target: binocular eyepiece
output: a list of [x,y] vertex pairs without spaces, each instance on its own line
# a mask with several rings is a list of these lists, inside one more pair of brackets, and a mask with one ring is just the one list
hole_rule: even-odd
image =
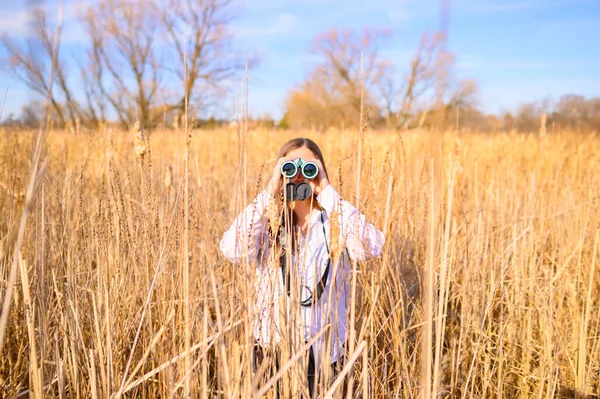
[[[281,172],[284,177],[291,179],[301,172],[304,177],[308,179],[313,179],[317,177],[319,172],[318,166],[313,162],[307,162],[300,158],[293,161],[285,161],[281,167]],[[309,184],[302,182],[298,184],[290,182],[286,184],[285,190],[286,201],[293,201],[297,199],[304,201],[312,195],[312,190]]]

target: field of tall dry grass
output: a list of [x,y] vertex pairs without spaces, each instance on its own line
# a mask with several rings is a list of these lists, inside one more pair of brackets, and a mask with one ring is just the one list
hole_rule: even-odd
[[[37,184],[29,189],[34,132],[0,132],[0,292],[5,318],[0,320],[0,396],[80,398],[173,397],[273,397],[276,378],[286,397],[305,390],[303,345],[293,346],[274,378],[251,374],[253,271],[249,266],[232,266],[218,251],[219,240],[235,216],[265,186],[280,144],[297,135],[311,137],[321,146],[333,186],[387,235],[382,257],[355,265],[356,287],[352,312],[354,335],[346,363],[354,397],[398,398],[429,397],[510,398],[597,397],[600,387],[600,135],[563,132],[548,136],[505,134],[406,132],[348,132],[194,131],[190,133],[157,130],[136,139],[135,132],[104,131],[81,136],[49,131],[42,147]],[[340,390],[321,385],[322,396],[339,397]]]

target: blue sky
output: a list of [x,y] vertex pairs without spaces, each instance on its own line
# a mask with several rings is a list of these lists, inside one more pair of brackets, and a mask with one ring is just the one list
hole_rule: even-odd
[[[449,40],[448,48],[456,57],[454,74],[458,79],[472,78],[477,81],[479,90],[477,98],[481,108],[488,112],[514,110],[520,103],[540,100],[548,96],[556,101],[561,94],[574,93],[588,97],[600,96],[600,0],[450,0]],[[382,51],[382,55],[394,63],[399,72],[398,77],[405,71],[423,32],[438,29],[442,0],[373,0],[365,1],[343,0],[241,0],[235,7],[236,18],[230,27],[236,35],[237,48],[260,55],[261,64],[250,73],[249,101],[251,114],[257,116],[267,113],[278,119],[282,114],[284,102],[289,90],[299,83],[319,61],[307,51],[310,41],[317,34],[331,27],[356,28],[380,26],[392,28],[394,35]],[[23,0],[0,0],[0,33],[25,34],[27,17]],[[17,82],[0,68],[0,102],[8,85],[8,96],[3,118],[11,112],[18,112],[22,103],[32,98],[26,87]],[[75,49],[83,36],[74,22],[78,7],[74,0],[66,0],[64,43],[65,48]],[[76,3],[89,3],[95,0],[81,0]],[[46,0],[47,5],[58,1]]]

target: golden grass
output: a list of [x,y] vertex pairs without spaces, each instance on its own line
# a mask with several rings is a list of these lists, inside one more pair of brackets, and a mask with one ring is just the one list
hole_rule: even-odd
[[[345,372],[355,380],[354,394],[375,397],[553,397],[597,394],[600,390],[600,274],[597,270],[600,239],[600,137],[596,134],[577,135],[566,132],[550,136],[462,133],[433,134],[426,132],[395,133],[365,132],[361,148],[359,132],[331,133],[253,131],[243,135],[229,131],[193,131],[189,145],[189,182],[184,177],[187,140],[185,132],[102,132],[88,136],[49,132],[42,158],[50,166],[36,190],[17,262],[19,277],[15,285],[0,362],[0,391],[3,397],[22,395],[61,397],[180,397],[188,384],[192,397],[253,397],[277,382],[267,374],[255,379],[250,372],[253,270],[247,265],[234,267],[219,254],[218,241],[237,213],[266,185],[278,146],[294,135],[310,136],[321,146],[336,189],[354,205],[357,200],[370,221],[386,233],[387,242],[382,258],[357,264],[354,341]],[[0,297],[4,300],[28,184],[33,133],[0,133]],[[283,362],[280,374],[286,388],[307,391],[301,373],[303,342],[286,347],[295,362]],[[335,398],[339,391],[323,385],[319,391]],[[189,190],[189,203],[185,207],[184,191]]]

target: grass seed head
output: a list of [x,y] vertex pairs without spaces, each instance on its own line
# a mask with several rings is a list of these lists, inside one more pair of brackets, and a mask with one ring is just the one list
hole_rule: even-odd
[[281,220],[280,213],[279,202],[276,197],[272,197],[269,201],[267,212],[267,217],[270,229],[273,235],[276,235],[279,229]]
[[141,166],[141,163],[146,152],[146,146],[144,138],[144,134],[143,130],[139,121],[137,121],[134,126],[134,138],[135,152]]
[[341,251],[342,246],[340,242],[340,228],[338,216],[338,212],[334,210],[330,216],[330,256],[334,265],[339,258]]
[[168,194],[172,185],[172,166],[170,165],[168,165],[166,169],[164,180],[164,186],[166,189]]

